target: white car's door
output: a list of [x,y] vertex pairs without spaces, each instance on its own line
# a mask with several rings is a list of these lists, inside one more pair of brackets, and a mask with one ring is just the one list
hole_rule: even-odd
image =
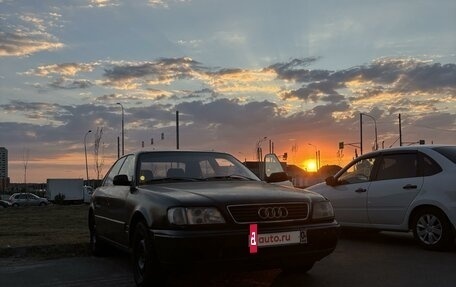
[[334,208],[337,221],[343,225],[348,226],[356,226],[368,224],[367,203],[367,197],[371,182],[370,180],[372,171],[374,165],[375,157],[371,157],[369,158],[361,158],[358,160],[353,162],[346,168],[344,172],[337,177],[334,185],[321,184],[309,189],[321,194],[330,200]]
[[366,207],[367,199],[367,191],[371,182],[362,182],[364,183],[344,184],[334,187],[330,187],[323,192],[316,191],[329,199],[334,207],[337,221],[343,225],[358,224],[368,224],[367,205]]
[[404,220],[408,207],[421,190],[423,183],[423,177],[419,175],[418,168],[418,157],[416,152],[411,153],[402,153],[386,154],[381,158],[375,180],[371,184],[368,193],[368,215],[370,224],[391,225],[400,225]]

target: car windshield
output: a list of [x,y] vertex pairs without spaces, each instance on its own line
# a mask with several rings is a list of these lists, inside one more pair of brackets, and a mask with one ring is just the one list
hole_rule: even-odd
[[139,176],[138,181],[140,185],[155,183],[171,182],[178,181],[200,181],[223,180],[253,180],[258,181],[259,179],[239,161],[230,155],[224,153],[208,152],[151,152],[141,154],[138,160]]

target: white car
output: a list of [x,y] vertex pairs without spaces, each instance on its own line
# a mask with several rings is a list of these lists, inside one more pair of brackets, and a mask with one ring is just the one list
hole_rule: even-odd
[[44,206],[49,204],[49,201],[45,198],[43,198],[31,193],[15,193],[10,196],[9,200],[12,206],[12,207],[25,206]]
[[428,249],[439,250],[446,249],[454,244],[456,225],[456,146],[430,145],[421,145],[387,149],[373,152],[358,157],[335,175],[327,178],[326,183],[322,183],[312,186],[306,189],[321,194],[330,200],[334,208],[337,221],[344,227],[372,228],[377,230],[408,231],[412,230],[415,238],[422,246]]

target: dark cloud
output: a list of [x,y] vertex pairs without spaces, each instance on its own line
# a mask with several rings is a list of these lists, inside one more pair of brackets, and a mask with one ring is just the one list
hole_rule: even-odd
[[115,65],[111,68],[105,69],[104,77],[113,82],[140,79],[150,81],[154,81],[165,82],[180,79],[193,78],[193,71],[199,71],[204,69],[200,63],[189,58],[183,57],[185,58],[163,58],[156,61],[137,64],[129,64]]
[[317,82],[308,84],[297,90],[291,91],[283,94],[282,97],[284,99],[296,98],[301,99],[306,101],[310,100],[316,102],[319,100],[331,101],[335,100],[340,101],[344,99],[342,98],[336,90],[339,89],[344,88],[344,84],[337,82],[326,81]]
[[284,63],[277,63],[270,66],[265,69],[274,70],[277,74],[279,79],[292,80],[298,82],[310,82],[323,80],[328,78],[332,71],[320,70],[311,70],[303,68],[317,61],[320,58],[313,57],[308,58],[300,59],[292,59],[291,61]]
[[443,65],[439,63],[433,64],[411,59],[392,59],[390,60],[379,60],[367,65],[357,67],[333,73],[328,79],[329,81],[340,82],[348,82],[356,80],[363,82],[371,82],[386,90],[393,92],[412,92],[417,91],[421,92],[436,91],[447,89],[456,89],[456,64],[447,64]]
[[85,89],[89,88],[93,86],[92,82],[88,80],[70,80],[62,78],[58,78],[60,79],[57,79],[53,82],[49,84],[50,87],[58,89]]

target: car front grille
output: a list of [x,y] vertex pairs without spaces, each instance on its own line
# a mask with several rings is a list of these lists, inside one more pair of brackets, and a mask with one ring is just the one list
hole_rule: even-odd
[[250,223],[279,222],[292,221],[307,220],[309,213],[309,204],[305,202],[291,203],[270,203],[260,204],[238,205],[232,205],[227,207],[228,210],[233,219],[237,223]]

